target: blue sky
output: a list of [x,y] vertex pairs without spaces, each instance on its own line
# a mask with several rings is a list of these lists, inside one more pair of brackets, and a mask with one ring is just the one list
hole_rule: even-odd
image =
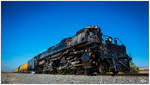
[[23,64],[38,54],[44,51],[51,46],[55,45],[64,38],[70,37],[74,36],[77,31],[81,29],[87,25],[99,25],[101,28],[103,33],[110,36],[114,37],[118,37],[124,43],[127,48],[127,52],[132,58],[134,63],[138,66],[149,66],[149,41],[148,43],[149,36],[149,25],[148,2],[141,2],[143,1],[137,2],[100,2],[72,2],[74,1],[69,2],[65,1],[65,2],[23,2],[12,2],[2,2],[2,24],[1,37],[2,47],[1,45],[2,52],[1,50],[2,71],[10,71],[14,69]]

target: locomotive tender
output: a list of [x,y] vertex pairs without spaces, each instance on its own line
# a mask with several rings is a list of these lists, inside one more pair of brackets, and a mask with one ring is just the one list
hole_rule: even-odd
[[91,74],[95,72],[102,74],[106,73],[107,72],[112,72],[115,74],[117,74],[119,72],[126,72],[130,71],[130,67],[129,62],[130,64],[131,59],[126,52],[126,48],[123,44],[119,45],[117,41],[121,41],[117,38],[113,38],[109,36],[104,36],[106,35],[102,34],[101,29],[96,25],[89,25],[77,32],[75,36],[71,38],[66,38],[64,39],[59,43],[55,46],[48,48],[45,52],[41,53],[30,60],[25,64],[18,67],[14,72],[31,72],[40,73],[59,74]]

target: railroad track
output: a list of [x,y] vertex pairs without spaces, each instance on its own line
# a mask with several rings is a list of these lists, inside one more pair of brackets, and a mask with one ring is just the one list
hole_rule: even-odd
[[149,76],[149,74],[119,74],[115,75],[109,74],[98,74],[98,76]]
[[[82,74],[52,74],[54,75],[68,75],[81,76],[149,76],[149,74],[145,73],[143,74],[115,74],[117,75],[109,74],[94,74],[90,75]],[[47,74],[50,75],[51,75],[51,74]]]
[[[117,75],[109,74],[93,74],[89,75],[83,74],[46,74],[48,75],[71,75],[84,76],[149,76],[149,74],[147,73],[142,73],[138,74],[115,74]],[[35,73],[38,74],[44,74],[46,73]],[[24,73],[27,74],[32,74],[30,73]],[[22,74],[21,72],[20,74]]]

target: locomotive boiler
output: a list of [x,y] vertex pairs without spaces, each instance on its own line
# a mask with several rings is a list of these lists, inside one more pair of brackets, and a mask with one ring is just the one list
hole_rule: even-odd
[[25,64],[18,67],[14,72],[31,72],[40,73],[59,74],[92,74],[95,72],[100,73],[98,74],[103,74],[107,72],[112,72],[115,74],[117,74],[119,72],[126,72],[130,71],[130,66],[129,64],[131,60],[131,57],[129,57],[126,51],[126,46],[125,48],[124,44],[119,44],[117,43],[122,42],[117,38],[113,38],[109,36],[107,36],[102,33],[100,28],[96,25],[89,25],[82,29],[77,32],[74,37],[66,38],[56,45],[49,48],[45,51],[41,53],[34,57]]

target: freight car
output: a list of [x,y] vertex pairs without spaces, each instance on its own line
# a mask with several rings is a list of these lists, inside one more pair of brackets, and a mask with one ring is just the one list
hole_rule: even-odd
[[[126,48],[122,42],[117,38],[113,38],[109,36],[107,36],[102,33],[100,28],[96,25],[89,25],[77,32],[75,36],[70,38],[66,38],[64,39],[59,43],[55,46],[53,46],[49,48],[44,52],[41,53],[34,57],[25,64],[16,69],[15,72],[31,72],[40,73],[59,74],[91,74],[95,72],[102,74],[104,74],[106,72],[112,72],[115,74],[117,74],[119,72],[123,72],[130,71],[130,67],[129,62],[130,64],[131,59],[126,52]],[[119,41],[122,44],[118,44]]]

